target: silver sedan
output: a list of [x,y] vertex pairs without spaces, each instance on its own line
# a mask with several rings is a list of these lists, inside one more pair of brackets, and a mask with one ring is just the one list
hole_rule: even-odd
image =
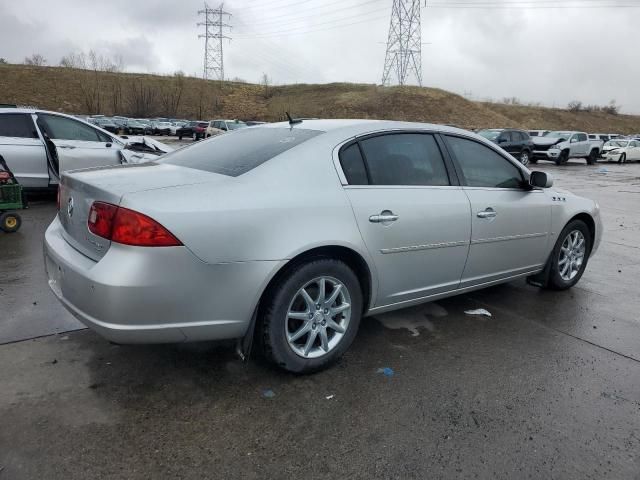
[[566,289],[578,283],[603,234],[597,203],[554,188],[549,174],[530,171],[492,143],[468,131],[436,125],[365,120],[304,120],[239,130],[175,151],[153,163],[69,172],[61,176],[59,213],[45,234],[45,254],[49,285],[61,302],[81,321],[110,340],[121,343],[156,343],[238,338],[240,347],[246,351],[254,337],[265,358],[294,373],[318,370],[337,360],[352,343],[362,317],[447,297],[524,277],[543,288]]

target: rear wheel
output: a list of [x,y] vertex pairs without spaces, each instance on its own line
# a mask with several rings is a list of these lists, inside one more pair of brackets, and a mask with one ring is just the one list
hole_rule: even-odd
[[553,251],[549,260],[549,276],[547,286],[552,289],[561,290],[570,288],[578,282],[583,274],[586,267],[591,249],[591,237],[590,232],[586,224],[581,220],[574,220],[565,227],[559,236]]
[[7,212],[0,215],[0,229],[7,233],[14,233],[20,228],[21,224],[21,217],[16,213],[11,213]]
[[530,153],[528,150],[524,150],[520,153],[519,160],[521,164],[526,166],[527,165],[530,163]]
[[587,164],[592,165],[597,163],[597,162],[598,153],[596,149],[592,150],[586,160],[587,160]]
[[331,259],[320,258],[293,267],[269,290],[260,310],[261,315],[259,337],[265,358],[286,370],[296,373],[308,373],[324,369],[339,359],[350,346],[358,330],[362,311],[362,294],[358,279],[352,270],[343,262]]

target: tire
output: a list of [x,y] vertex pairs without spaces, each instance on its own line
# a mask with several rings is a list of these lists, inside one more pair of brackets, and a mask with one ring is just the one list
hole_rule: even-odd
[[181,140],[182,140],[183,136],[182,135],[178,135],[178,139]]
[[14,233],[18,231],[22,223],[20,215],[16,213],[11,213],[7,212],[0,215],[0,229],[7,233]]
[[[555,246],[548,261],[548,275],[547,288],[558,290],[565,290],[572,287],[577,284],[583,274],[588,262],[589,255],[591,251],[591,234],[586,224],[581,220],[574,220],[567,224],[559,236]],[[568,258],[566,253],[562,251],[564,245],[570,235],[574,235],[577,231],[583,240],[583,255],[578,269],[573,271],[573,266],[569,265],[570,273],[563,275],[563,266],[561,262]]]
[[[260,307],[258,321],[258,338],[264,358],[289,372],[302,374],[315,372],[326,368],[337,361],[349,347],[356,336],[362,313],[362,293],[359,281],[354,272],[343,262],[327,258],[317,258],[304,263],[292,266],[268,291]],[[313,307],[320,297],[320,281],[325,278],[325,299],[333,303]],[[331,309],[349,304],[344,312],[331,315]],[[341,285],[338,296],[335,300],[331,299],[337,284]],[[330,321],[339,328],[344,328],[342,332],[332,328]],[[303,289],[308,293],[306,302],[301,293]],[[299,335],[298,339],[290,340],[289,336]],[[302,315],[303,319],[292,317],[290,315]],[[326,336],[326,342],[323,347],[323,331]]]
[[523,150],[520,154],[519,159],[518,159],[522,165],[526,165],[525,166],[529,164],[531,160],[531,155],[529,151],[527,150]]
[[626,153],[622,153],[619,158],[618,161],[618,163],[625,163],[626,161]]
[[591,151],[589,155],[586,159],[588,165],[593,165],[597,163],[598,152],[595,149]]
[[567,151],[563,151],[555,160],[556,165],[560,165],[568,162],[569,153]]

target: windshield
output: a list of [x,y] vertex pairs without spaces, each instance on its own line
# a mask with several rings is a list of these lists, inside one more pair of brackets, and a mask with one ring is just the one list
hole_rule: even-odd
[[612,140],[605,143],[604,146],[619,147],[627,147],[629,142],[627,141],[616,140]]
[[314,130],[281,128],[268,128],[256,129],[246,128],[230,133],[213,137],[208,140],[175,151],[161,158],[157,163],[165,163],[236,177],[253,169],[265,162],[324,132]]
[[229,130],[235,130],[246,127],[248,126],[243,122],[228,122],[227,125]]
[[568,140],[572,133],[570,132],[552,131],[554,132],[549,132],[544,135],[546,137],[555,138],[559,138],[564,140]]
[[500,135],[501,131],[497,130],[483,130],[478,132],[478,134],[485,138],[490,140],[494,140]]

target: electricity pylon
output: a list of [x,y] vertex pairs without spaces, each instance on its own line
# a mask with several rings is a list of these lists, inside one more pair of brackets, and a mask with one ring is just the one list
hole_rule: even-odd
[[386,55],[382,79],[382,85],[390,85],[393,81],[400,85],[405,85],[410,79],[412,73],[418,85],[422,86],[421,38],[421,13],[420,0],[393,0],[393,5],[387,43]]
[[198,15],[204,15],[204,22],[200,22],[196,25],[205,27],[205,33],[198,36],[198,38],[205,38],[203,79],[211,79],[224,80],[223,40],[231,38],[224,34],[224,29],[231,27],[223,21],[225,15],[229,17],[231,15],[223,10],[223,3],[216,9],[211,8],[205,1],[204,9],[198,11]]

